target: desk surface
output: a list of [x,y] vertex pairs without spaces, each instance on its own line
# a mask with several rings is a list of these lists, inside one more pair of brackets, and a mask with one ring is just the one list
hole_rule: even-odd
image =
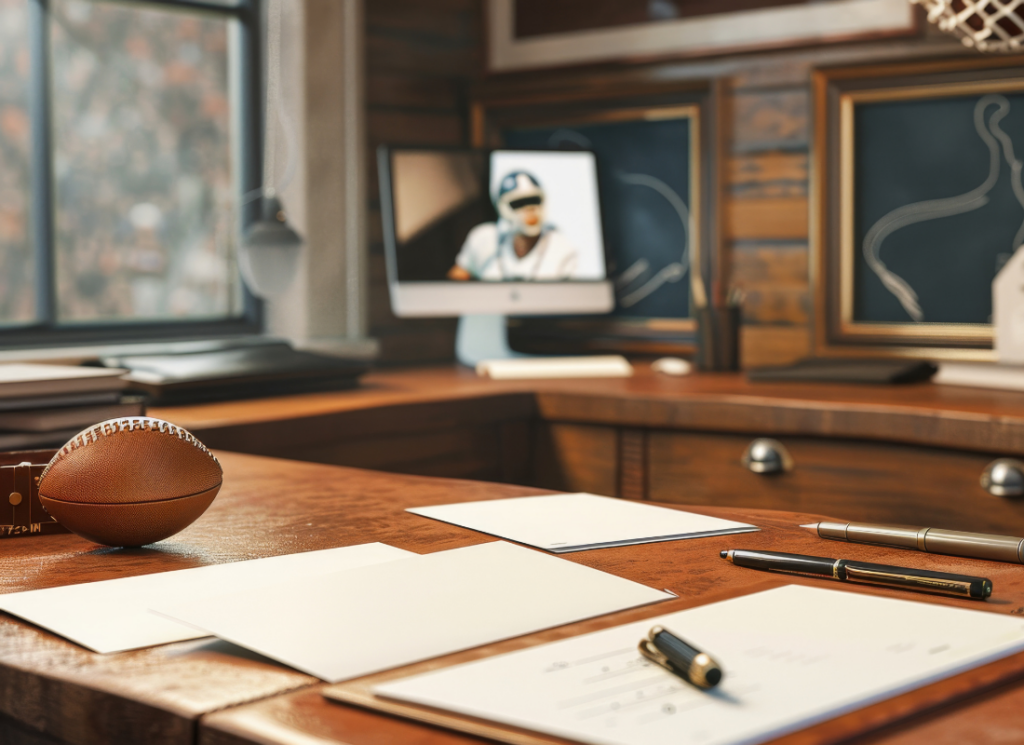
[[399,426],[406,431],[442,420],[481,421],[515,414],[538,415],[545,420],[709,431],[821,436],[887,441],[987,452],[1024,455],[1024,393],[921,383],[897,386],[748,381],[743,374],[701,373],[678,378],[652,372],[647,363],[638,363],[632,378],[511,381],[482,379],[466,367],[444,366],[373,372],[364,378],[361,388],[345,391],[151,409],[150,415],[167,419],[196,432],[214,447],[221,439],[233,449],[259,453],[259,442],[269,436],[295,444],[322,442],[326,432],[343,426],[373,435]]
[[[98,655],[0,613],[0,742],[15,744],[201,743],[205,745],[343,743],[350,745],[402,742],[441,745],[476,742],[471,738],[324,701],[318,681],[219,641],[199,640],[113,655]],[[490,537],[403,512],[410,506],[537,493],[524,487],[396,475],[221,452],[226,484],[210,510],[187,530],[151,548],[118,550],[97,547],[70,534],[4,540],[0,593],[376,541],[423,553],[486,542]],[[816,517],[806,514],[700,507],[693,511],[754,522],[763,528],[761,533],[574,553],[564,558],[656,587],[670,589],[681,597],[655,608],[635,609],[538,634],[530,639],[546,639],[588,631],[702,604],[725,594],[738,594],[792,582],[818,584],[801,578],[781,578],[736,567],[718,558],[719,549],[730,546],[829,554],[837,551],[796,526]],[[926,731],[935,743],[998,741],[1012,731],[1024,739],[1024,726],[1014,714],[1024,700],[1024,691],[1006,684],[956,706],[910,716],[930,700],[924,695],[905,695],[897,713],[867,709],[790,738],[791,742],[822,742],[873,728],[895,716],[905,722],[882,732],[889,742],[911,742]],[[1019,566],[901,552],[875,546],[842,546],[844,556],[886,563],[904,563],[989,576],[997,589],[988,604],[898,592],[885,594],[1001,613],[1024,614],[1024,577]]]

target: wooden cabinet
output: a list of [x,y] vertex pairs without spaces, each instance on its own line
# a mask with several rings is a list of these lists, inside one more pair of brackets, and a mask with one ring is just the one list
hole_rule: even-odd
[[531,444],[532,454],[530,484],[549,489],[572,492],[587,492],[604,495],[620,496],[618,431],[614,427],[589,424],[539,421],[534,426],[535,435]]
[[855,521],[888,522],[986,532],[1024,534],[1024,502],[989,495],[978,483],[983,469],[995,456],[897,444],[820,438],[779,437],[793,458],[793,469],[785,474],[759,475],[747,470],[739,460],[753,436],[712,433],[652,431],[647,434],[647,499],[671,503],[758,507],[817,513]]
[[[248,402],[232,402],[150,412],[186,427],[213,448],[419,475],[476,479],[675,503],[765,508],[825,514],[841,519],[912,524],[1024,535],[1024,502],[990,496],[978,483],[984,467],[998,456],[1024,457],[1024,394],[921,384],[889,387],[752,383],[737,375],[658,376],[639,364],[631,379],[552,381],[490,381],[451,367],[372,374],[360,390]],[[775,437],[787,447],[796,465],[791,472],[770,477],[750,473],[739,460],[755,437]]]
[[741,462],[742,453],[757,435],[630,428],[550,421],[539,426],[531,484],[565,491],[582,491],[669,503],[764,508],[823,514],[855,521],[913,524],[982,532],[1024,534],[1024,501],[991,496],[980,485],[979,478],[986,465],[998,456],[900,444],[814,437],[778,437],[795,462],[790,472],[768,475],[752,473]]

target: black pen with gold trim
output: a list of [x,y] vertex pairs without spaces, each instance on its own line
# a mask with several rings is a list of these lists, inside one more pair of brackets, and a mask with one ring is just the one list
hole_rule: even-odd
[[721,682],[723,673],[718,663],[705,653],[661,626],[655,626],[649,632],[647,637],[641,640],[638,646],[639,652],[645,657],[699,688],[706,689],[713,688]]
[[721,557],[739,566],[769,571],[817,577],[823,577],[841,581],[936,593],[971,599],[984,600],[992,594],[992,581],[984,578],[841,559],[775,552],[733,549],[721,551]]

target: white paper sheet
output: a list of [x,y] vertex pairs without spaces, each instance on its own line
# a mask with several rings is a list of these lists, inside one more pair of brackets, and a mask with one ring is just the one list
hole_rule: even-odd
[[632,501],[581,493],[526,497],[411,508],[409,512],[557,553],[599,548],[757,531],[755,526]]
[[207,633],[149,612],[151,603],[253,589],[299,577],[307,577],[409,557],[416,554],[379,543],[361,545],[193,568],[182,570],[0,595],[0,609],[49,630],[96,652],[109,653],[204,637]]
[[[376,686],[377,695],[453,711],[587,743],[610,745],[728,745],[757,743],[1024,649],[1024,618],[801,586],[788,586]],[[716,658],[725,673],[722,684],[704,693],[637,654],[637,642],[658,623]]]
[[153,610],[205,630],[214,635],[331,682],[338,681],[627,608],[658,602],[675,596],[582,565],[503,542],[494,542],[371,566],[251,592],[226,594],[211,598],[155,603]]

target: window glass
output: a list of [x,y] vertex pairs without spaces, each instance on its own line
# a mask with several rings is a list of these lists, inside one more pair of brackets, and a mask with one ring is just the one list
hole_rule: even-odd
[[232,184],[228,75],[228,19],[215,15],[75,0],[51,0],[51,28],[57,305],[60,322],[181,320],[235,316],[241,313],[241,293],[235,261],[235,195]]
[[30,123],[28,105],[30,62],[27,0],[0,0],[0,326],[34,319],[34,274],[32,248],[30,237],[29,209],[31,199],[29,173],[30,153]]

